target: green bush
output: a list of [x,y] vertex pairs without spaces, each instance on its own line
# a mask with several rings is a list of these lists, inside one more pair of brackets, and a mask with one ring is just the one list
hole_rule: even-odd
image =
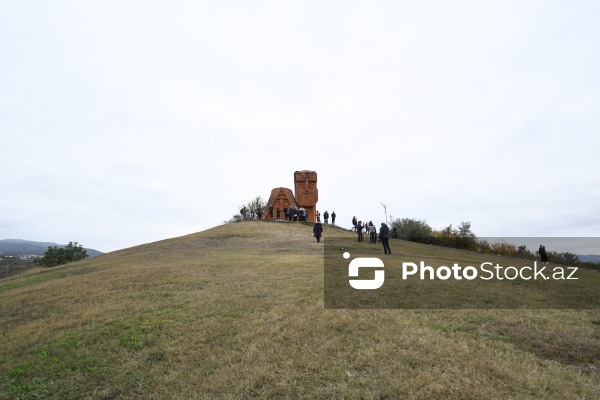
[[35,261],[36,264],[48,267],[56,266],[84,259],[88,257],[87,251],[77,242],[69,242],[69,244],[64,247],[49,247],[44,256]]

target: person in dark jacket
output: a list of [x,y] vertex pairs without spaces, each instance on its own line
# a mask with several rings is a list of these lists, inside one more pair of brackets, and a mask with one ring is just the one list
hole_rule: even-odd
[[381,223],[380,231],[379,234],[379,238],[382,244],[385,254],[391,254],[391,250],[389,246],[389,230],[388,226],[384,223]]
[[332,221],[332,225],[335,225],[336,214],[334,210],[331,215]]
[[273,207],[271,204],[268,208],[269,215],[269,219],[271,219],[272,221],[273,217]]
[[323,213],[324,219],[325,224],[328,224],[329,215],[328,211],[325,211],[324,215]]
[[323,230],[323,228],[320,222],[316,222],[313,228],[313,235],[316,238],[317,242],[320,242],[320,240]]
[[539,253],[541,258],[541,262],[543,263],[547,263],[549,262],[545,247],[546,246],[540,245],[539,249]]
[[358,221],[357,226],[356,224],[356,229],[358,236],[358,242],[363,242],[362,224],[362,221]]
[[276,210],[276,219],[279,220],[280,220],[280,215],[281,211],[278,207]]
[[357,220],[355,216],[354,216],[352,220],[353,227],[355,227],[352,229],[357,230]]

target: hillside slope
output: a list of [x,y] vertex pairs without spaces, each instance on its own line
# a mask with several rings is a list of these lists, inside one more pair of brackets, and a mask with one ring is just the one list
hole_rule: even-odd
[[[72,264],[0,280],[0,398],[215,398],[294,397],[326,398],[600,398],[600,313],[596,310],[326,310],[323,306],[323,245],[315,243],[308,225],[265,222],[245,222],[219,226],[199,233],[122,250]],[[433,254],[440,259],[450,259],[457,251],[393,240],[394,253]],[[325,227],[325,241],[334,228]],[[353,235],[349,232],[335,229],[337,235]]]

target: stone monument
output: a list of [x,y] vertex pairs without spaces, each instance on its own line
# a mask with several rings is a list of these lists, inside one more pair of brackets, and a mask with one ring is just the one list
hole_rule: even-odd
[[269,206],[273,206],[273,218],[275,219],[277,216],[277,209],[281,210],[280,211],[280,218],[283,219],[285,218],[284,213],[284,208],[291,206],[295,208],[299,208],[298,204],[295,199],[291,190],[287,188],[280,187],[272,189],[265,211],[262,218],[264,220],[269,220],[269,214],[268,210]]
[[268,210],[269,206],[273,206],[273,218],[277,217],[276,211],[279,207],[280,213],[280,219],[284,219],[284,208],[291,206],[297,209],[303,206],[307,211],[307,220],[311,222],[316,222],[316,204],[318,200],[317,175],[316,171],[304,170],[294,172],[295,196],[289,188],[280,187],[272,189],[265,211],[262,217],[263,220],[269,220],[269,215]]
[[308,220],[311,222],[316,222],[316,204],[318,201],[317,174],[315,171],[302,170],[294,172],[295,190],[295,197],[296,201],[299,205],[307,210],[308,214]]

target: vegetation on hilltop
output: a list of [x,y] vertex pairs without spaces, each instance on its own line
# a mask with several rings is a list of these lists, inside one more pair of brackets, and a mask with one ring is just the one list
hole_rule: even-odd
[[52,267],[76,261],[82,260],[88,257],[87,251],[83,247],[82,245],[78,245],[78,242],[69,242],[69,244],[63,247],[56,247],[58,246],[49,247],[44,256],[34,260],[34,264],[47,267]]
[[233,223],[240,222],[246,219],[246,216],[242,216],[241,210],[246,210],[248,213],[253,212],[261,215],[265,213],[266,207],[266,201],[260,196],[256,196],[251,200],[244,204],[238,206],[238,212],[232,215],[232,217],[228,220],[222,222],[225,223]]
[[[474,251],[489,254],[535,260],[539,253],[529,251],[525,245],[521,245],[502,240],[494,242],[480,238],[472,231],[470,222],[463,222],[455,229],[452,224],[440,230],[434,229],[423,220],[404,218],[392,219],[391,226],[393,232],[395,232],[395,237],[414,242]],[[554,263],[577,266],[600,270],[600,263],[586,262],[580,261],[578,256],[570,252],[547,251],[549,262]]]

